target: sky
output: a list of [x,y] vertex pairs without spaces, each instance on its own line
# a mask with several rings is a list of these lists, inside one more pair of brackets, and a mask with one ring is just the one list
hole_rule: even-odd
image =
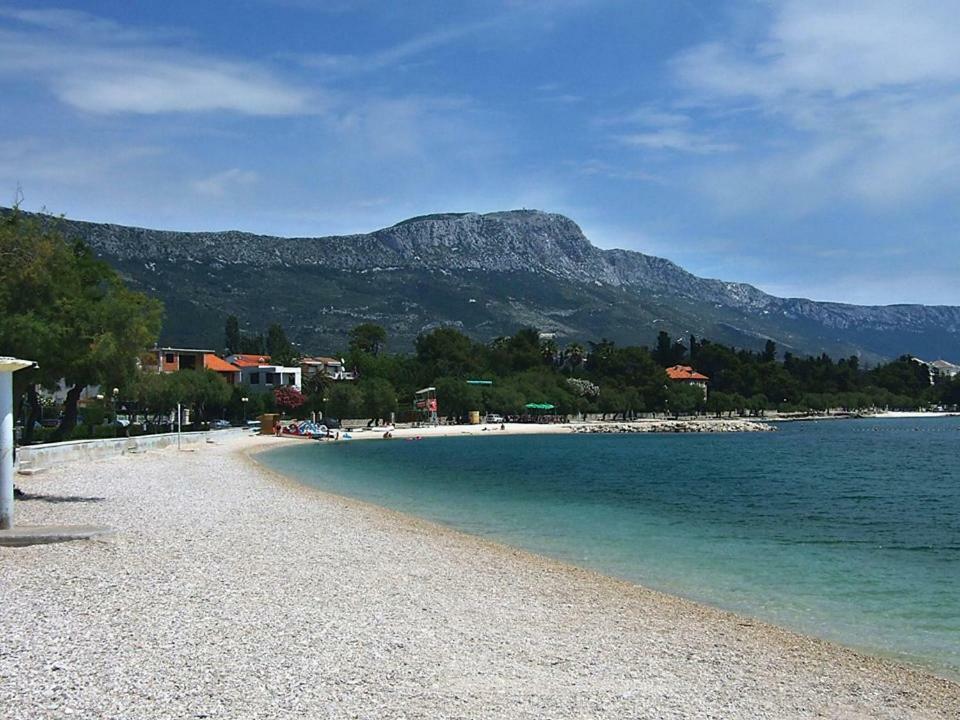
[[22,207],[88,220],[176,230],[236,229],[274,235],[305,236],[366,232],[424,213],[534,208],[569,215],[600,248],[622,247],[668,258],[699,275],[748,282],[777,295],[869,304],[899,303],[960,304],[960,16],[953,2],[924,1],[510,0],[378,2],[374,0],[166,0],[162,3],[106,0],[0,3],[0,205],[22,197]]

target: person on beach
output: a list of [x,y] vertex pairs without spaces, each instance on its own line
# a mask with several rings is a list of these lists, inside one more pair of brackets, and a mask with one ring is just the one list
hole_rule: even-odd
[[280,437],[281,433],[281,424],[279,420],[280,419],[276,419],[274,425],[274,432],[276,437]]

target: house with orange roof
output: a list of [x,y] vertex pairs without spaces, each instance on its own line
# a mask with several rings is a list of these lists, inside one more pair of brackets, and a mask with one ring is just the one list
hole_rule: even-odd
[[141,364],[144,370],[163,373],[175,372],[180,370],[205,368],[204,357],[209,354],[213,354],[212,350],[190,348],[162,347],[157,346],[141,357]]
[[219,373],[229,384],[236,384],[240,379],[238,367],[220,358],[211,350],[191,348],[163,347],[156,347],[141,357],[141,367],[145,372],[170,373],[182,370],[192,370],[209,369]]
[[269,364],[271,360],[271,355],[263,355],[236,353],[230,355],[225,358],[226,361],[238,367],[248,367],[257,366],[263,364]]
[[212,353],[206,353],[203,358],[204,362],[203,367],[216,372],[224,378],[228,384],[234,385],[240,382],[241,375],[240,370],[237,366],[232,364]]
[[707,396],[709,377],[698,372],[690,366],[684,365],[676,365],[666,369],[666,375],[671,382],[681,383],[701,388],[705,401]]

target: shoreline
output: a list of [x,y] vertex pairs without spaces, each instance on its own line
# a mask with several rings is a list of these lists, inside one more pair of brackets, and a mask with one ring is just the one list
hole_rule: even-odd
[[[362,511],[374,513],[397,523],[410,526],[426,532],[453,536],[464,542],[476,544],[492,551],[514,557],[523,557],[533,563],[544,564],[575,575],[586,575],[614,585],[622,589],[626,588],[661,599],[666,602],[687,604],[692,611],[713,613],[740,626],[753,626],[819,645],[827,649],[855,655],[867,660],[890,664],[898,668],[956,685],[960,694],[960,672],[954,675],[939,668],[919,662],[913,662],[891,651],[887,653],[862,647],[846,645],[841,642],[810,634],[754,616],[699,600],[648,586],[627,578],[605,573],[600,570],[556,558],[498,540],[479,535],[407,512],[305,483],[270,467],[257,460],[258,455],[282,449],[275,446],[247,448],[240,452],[251,466],[268,475],[275,482],[298,491],[348,505]],[[449,438],[456,435],[440,435]]]
[[[386,429],[391,428],[390,432],[393,440],[411,440],[443,437],[486,436],[492,437],[501,436],[563,434],[675,433],[696,432],[718,433],[769,432],[774,430],[768,424],[754,420],[701,418],[661,419],[646,418],[632,421],[602,421],[555,423],[490,423],[428,426],[418,427],[375,426],[367,428],[340,429],[341,440],[383,440]],[[285,434],[279,438],[296,440],[311,439],[304,436]],[[345,433],[350,437],[344,438]]]
[[[27,678],[16,686],[0,684],[0,717],[60,717],[50,709],[49,685],[77,700],[55,704],[105,716],[160,717],[202,711],[221,718],[246,713],[281,718],[296,710],[329,716],[376,715],[384,709],[419,717],[479,717],[686,716],[711,713],[727,717],[956,717],[960,685],[934,674],[507,546],[378,506],[309,487],[262,466],[252,455],[282,445],[278,438],[248,436],[182,453],[170,450],[54,468],[51,473],[22,479],[29,492],[103,493],[104,502],[20,503],[22,523],[61,519],[112,518],[120,533],[115,543],[82,543],[0,552],[0,591],[13,641],[0,657],[0,676]],[[183,650],[184,628],[202,639]],[[153,674],[165,666],[173,677]]]

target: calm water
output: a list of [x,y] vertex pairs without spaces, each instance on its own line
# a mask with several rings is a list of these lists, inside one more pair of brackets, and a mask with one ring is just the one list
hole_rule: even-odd
[[406,512],[679,595],[737,611],[876,653],[895,656],[958,678],[960,670],[960,418],[943,419],[854,421],[784,424],[772,434],[494,437],[336,444],[298,443],[260,456],[272,468],[311,485]]

